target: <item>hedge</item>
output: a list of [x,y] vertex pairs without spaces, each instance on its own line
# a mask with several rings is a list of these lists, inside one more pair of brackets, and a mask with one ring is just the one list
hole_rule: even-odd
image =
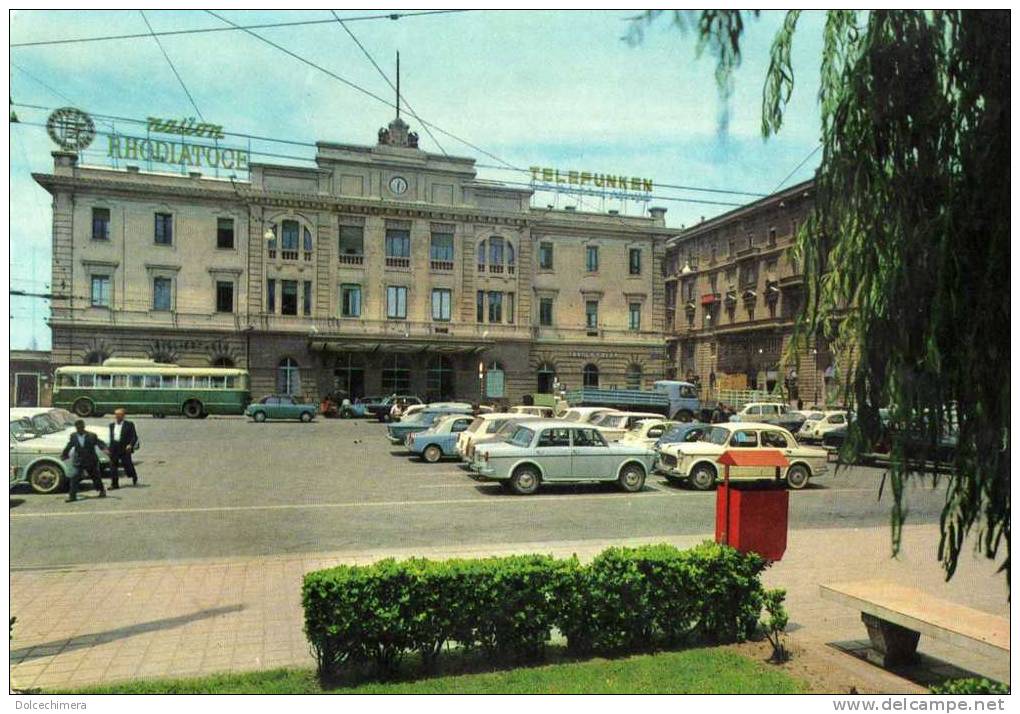
[[555,627],[567,638],[568,647],[575,652],[621,653],[685,641],[719,642],[746,639],[753,631],[761,609],[763,591],[759,578],[766,562],[754,554],[747,555],[711,542],[684,552],[668,545],[608,549],[584,566],[576,558],[560,559],[538,555],[444,561],[388,559],[368,566],[341,566],[306,574],[303,587],[305,630],[316,657],[320,677],[336,677],[346,668],[373,666],[378,676],[392,673],[406,653],[417,652],[425,668],[431,667],[445,645],[480,650],[493,659],[520,661],[540,659]]

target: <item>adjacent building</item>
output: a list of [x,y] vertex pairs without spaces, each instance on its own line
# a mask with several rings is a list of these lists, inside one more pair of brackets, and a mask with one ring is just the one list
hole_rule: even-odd
[[[516,402],[525,394],[583,385],[646,387],[672,373],[665,337],[675,327],[684,343],[685,309],[669,308],[668,288],[677,289],[678,270],[664,268],[668,240],[677,232],[665,228],[664,209],[652,208],[649,217],[531,208],[531,190],[477,178],[473,159],[428,153],[418,148],[416,136],[399,117],[379,132],[375,146],[318,143],[314,168],[251,162],[248,181],[142,170],[146,158],[140,145],[116,144],[123,168],[79,165],[75,152],[55,151],[53,172],[34,177],[53,196],[52,357],[54,365],[97,363],[109,357],[146,357],[180,364],[238,366],[251,371],[253,393],[286,392],[317,397],[337,387],[356,395],[410,391],[427,397]],[[672,261],[689,240],[671,242]]]

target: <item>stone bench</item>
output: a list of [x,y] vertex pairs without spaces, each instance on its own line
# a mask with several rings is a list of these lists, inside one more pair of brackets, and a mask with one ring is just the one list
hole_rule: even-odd
[[868,657],[885,668],[909,663],[915,658],[918,641],[921,634],[940,642],[966,649],[991,658],[1010,657],[1010,635],[1008,619],[934,597],[916,589],[881,580],[820,584],[821,597],[860,611],[874,650]]

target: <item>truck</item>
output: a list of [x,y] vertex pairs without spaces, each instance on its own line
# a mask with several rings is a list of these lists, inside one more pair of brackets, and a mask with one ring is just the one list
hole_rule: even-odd
[[653,383],[653,390],[617,389],[607,389],[588,387],[568,391],[566,395],[568,404],[572,407],[578,406],[607,407],[627,411],[639,411],[657,413],[676,421],[689,421],[696,420],[709,421],[711,413],[717,402],[702,401],[699,396],[697,386],[689,382],[669,380],[660,380]]

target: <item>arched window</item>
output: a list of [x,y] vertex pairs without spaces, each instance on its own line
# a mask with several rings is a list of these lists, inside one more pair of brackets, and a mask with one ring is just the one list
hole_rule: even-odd
[[484,271],[486,262],[486,241],[482,240],[477,247],[477,261],[478,267],[480,272]]
[[502,237],[494,236],[489,239],[489,263],[492,265],[503,265],[504,261],[504,247],[505,243]]
[[515,266],[515,253],[513,245],[508,241],[506,244],[506,261],[508,266]]
[[313,240],[311,231],[306,227],[303,230],[303,247],[304,251],[309,252],[313,251]]
[[282,242],[281,249],[284,251],[298,251],[298,239],[300,227],[297,221],[291,220],[284,220],[282,223]]
[[505,374],[502,365],[496,361],[492,361],[487,366],[485,385],[485,393],[487,398],[503,398],[505,395]]
[[537,392],[543,394],[549,394],[554,392],[554,384],[556,380],[556,374],[554,366],[547,362],[543,362],[538,366],[537,373],[538,383],[537,388]]
[[227,356],[218,356],[211,360],[211,366],[219,368],[235,368],[235,363],[233,359]]
[[599,385],[599,370],[596,365],[589,363],[584,366],[583,371],[583,386],[597,388]]
[[388,395],[393,393],[404,394],[410,391],[410,381],[411,373],[409,360],[405,355],[393,354],[388,354],[384,357],[381,375],[382,379],[382,391]]
[[300,380],[300,369],[298,363],[291,358],[287,357],[282,360],[279,364],[277,372],[278,380],[277,379],[278,387],[277,391],[282,394],[295,395],[299,394],[301,389]]
[[334,367],[334,387],[343,391],[352,399],[364,396],[364,382],[365,364],[363,355],[355,353],[343,353],[337,356]]
[[643,369],[641,365],[633,363],[628,366],[626,377],[626,382],[627,388],[637,390],[642,388]]
[[437,355],[431,358],[428,369],[427,378],[428,401],[435,401],[439,400],[443,401],[450,400],[455,393],[455,371],[451,359],[445,356]]

